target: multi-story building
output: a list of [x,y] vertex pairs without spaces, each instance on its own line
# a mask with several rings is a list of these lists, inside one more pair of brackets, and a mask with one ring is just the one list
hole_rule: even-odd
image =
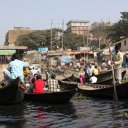
[[82,21],[76,20],[72,21],[74,20],[72,20],[68,22],[67,25],[67,32],[76,33],[74,34],[86,36],[88,37],[90,35],[89,30],[89,21],[83,20],[84,21],[80,20]]
[[35,31],[30,29],[31,28],[19,27],[14,27],[14,30],[10,30],[7,32],[5,41],[4,45],[14,46],[15,44],[15,42],[18,36],[30,33],[30,32]]

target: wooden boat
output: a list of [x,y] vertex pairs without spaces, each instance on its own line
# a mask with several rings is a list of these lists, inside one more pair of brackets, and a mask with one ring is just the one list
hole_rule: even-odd
[[[100,84],[109,85],[113,83],[112,72],[113,71],[110,71],[102,73],[98,75],[95,76],[98,78],[97,83],[94,84]],[[80,82],[79,78],[78,78],[73,75],[64,79],[62,80],[64,81],[68,81],[76,83],[74,82],[79,83],[80,83]],[[126,73],[126,71],[125,69],[122,73],[122,80],[123,80]],[[84,80],[85,83],[90,83],[89,79],[91,78],[89,77],[85,78],[85,82]]]
[[22,101],[23,101],[24,95],[24,89],[20,83],[20,79],[19,78],[15,79],[15,80],[10,82],[7,86],[0,88],[0,104],[13,104],[18,103]]
[[[103,82],[112,78],[112,71],[107,71],[98,75],[97,76],[96,74],[97,80],[98,78],[97,83],[102,82]],[[61,81],[65,81],[76,82],[80,83],[80,82],[79,78],[74,75],[71,76],[66,78]],[[86,77],[85,80],[86,84],[87,83],[91,82],[89,81],[90,77]]]
[[[106,85],[111,85],[113,82],[113,78],[111,76],[109,79],[109,77],[106,79],[96,81],[98,82],[94,84],[100,84],[103,85],[101,84]],[[126,70],[125,70],[123,71],[122,72],[122,79],[124,82],[124,77],[126,73]]]
[[[92,84],[88,84],[81,86],[82,85],[78,85],[78,92],[86,95],[87,96],[97,97],[102,98],[113,98],[114,90],[114,86],[112,84],[110,85]],[[128,98],[128,82],[123,83],[118,85],[116,85],[117,94],[119,98]]]
[[78,84],[77,82],[71,81],[61,81],[63,80],[59,81],[59,84],[64,86],[65,85],[71,86],[71,89],[72,87],[77,88]]
[[26,93],[24,97],[24,100],[27,101],[37,101],[45,103],[58,103],[56,104],[60,103],[64,103],[69,101],[74,95],[76,91],[76,87],[74,86],[68,86],[72,84],[70,83],[64,83],[62,84],[61,85],[61,91],[57,92],[46,92],[42,94]]

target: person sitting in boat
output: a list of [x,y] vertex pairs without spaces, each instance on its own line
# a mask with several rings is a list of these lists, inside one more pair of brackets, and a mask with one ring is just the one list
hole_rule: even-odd
[[28,67],[29,66],[28,62],[25,62],[21,60],[19,60],[17,54],[13,54],[10,62],[8,65],[7,69],[3,69],[5,70],[3,72],[6,80],[4,81],[9,82],[10,80],[14,80],[18,77],[20,77],[22,83],[23,81],[24,83],[24,78],[23,67]]
[[121,51],[120,52],[121,45],[120,44],[116,44],[115,47],[115,51],[113,51],[113,52],[112,56],[113,54],[112,58],[113,62],[111,63],[114,65],[114,69],[115,77],[117,83],[121,84],[122,78],[122,67],[123,59],[123,55]]
[[85,70],[85,71],[87,75],[88,76],[92,76],[92,73],[93,69],[91,64],[88,64]]
[[84,74],[80,74],[79,81],[80,79],[80,84],[83,85],[85,77],[85,75]]
[[24,68],[26,67],[23,68],[24,76],[24,83],[26,87],[26,91],[30,91],[29,90],[31,86],[30,81],[31,76],[30,78],[30,72],[28,67]]
[[37,75],[37,69],[36,71],[34,66],[33,65],[30,69],[30,76],[33,78],[36,73]]
[[54,74],[52,74],[50,79],[48,79],[47,83],[49,92],[53,92],[60,91],[60,86],[59,88],[58,80],[56,80],[56,75]]
[[41,75],[37,75],[36,78],[36,80],[34,82],[34,88],[33,86],[34,90],[33,88],[33,93],[44,93],[44,89],[45,83],[41,78]]
[[92,75],[89,80],[90,80],[91,83],[96,83],[97,82],[97,78],[93,73]]
[[95,75],[98,75],[99,73],[99,71],[96,65],[95,66],[93,70],[93,74]]

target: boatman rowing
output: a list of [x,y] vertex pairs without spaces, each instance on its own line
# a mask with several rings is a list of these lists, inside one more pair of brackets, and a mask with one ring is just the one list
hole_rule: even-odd
[[115,51],[113,53],[112,60],[113,60],[112,64],[114,64],[114,67],[115,79],[117,83],[121,84],[122,78],[122,74],[121,76],[122,72],[122,68],[123,58],[123,54],[120,50],[121,46],[120,44],[116,44],[115,47]]

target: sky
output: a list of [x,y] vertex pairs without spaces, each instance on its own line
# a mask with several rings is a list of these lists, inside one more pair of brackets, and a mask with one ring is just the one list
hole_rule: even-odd
[[87,20],[91,23],[96,22],[107,21],[111,21],[112,23],[117,22],[120,18],[121,15],[120,12],[128,11],[128,0],[0,0],[0,44],[3,44],[5,40],[6,32],[7,34],[8,30],[13,30],[15,26],[16,27],[30,27],[30,28],[35,30],[40,29],[38,30],[46,29],[50,29],[51,27],[51,21],[53,21],[53,27],[62,27],[62,23],[64,20],[65,27],[64,25],[64,29],[66,29],[66,23],[71,20]]

